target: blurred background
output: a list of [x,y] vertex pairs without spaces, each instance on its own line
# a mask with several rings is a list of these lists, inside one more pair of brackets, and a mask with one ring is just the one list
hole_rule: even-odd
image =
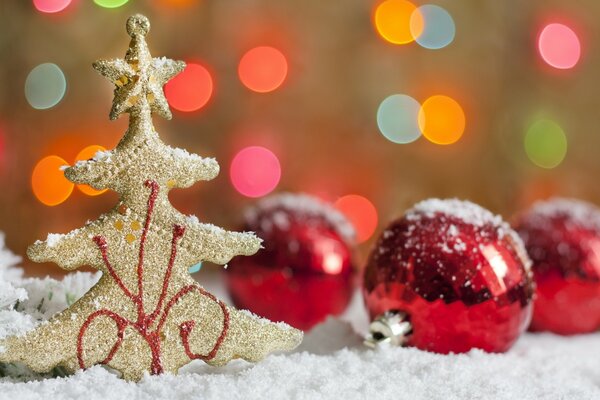
[[[109,122],[113,86],[90,67],[96,59],[123,58],[129,39],[123,27],[128,16],[139,11],[150,18],[152,27],[147,39],[153,55],[185,60],[189,67],[164,89],[174,114],[171,122],[155,117],[155,124],[164,142],[204,156],[216,157],[222,166],[219,178],[171,193],[172,202],[180,211],[197,215],[202,220],[234,230],[240,223],[243,209],[260,197],[284,191],[309,193],[335,203],[355,223],[359,236],[358,265],[362,265],[370,244],[385,225],[417,201],[431,197],[456,197],[472,200],[508,218],[537,199],[561,194],[600,203],[597,113],[600,60],[600,4],[596,1],[420,1],[391,0],[299,1],[284,0],[3,0],[0,5],[0,227],[11,250],[24,255],[27,245],[51,232],[68,232],[112,207],[117,199],[115,193],[99,193],[86,187],[72,187],[56,167],[91,157],[99,148],[113,148],[127,128],[127,116]],[[24,261],[29,276],[64,273],[55,264],[39,265]]]

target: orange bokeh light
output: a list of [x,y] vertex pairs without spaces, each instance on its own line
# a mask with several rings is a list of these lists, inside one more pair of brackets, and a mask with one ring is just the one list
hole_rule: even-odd
[[[103,147],[98,145],[90,145],[79,152],[79,153],[75,158],[74,162],[85,160],[93,158],[98,151],[103,151],[107,150]],[[88,185],[82,184],[78,184],[77,188],[83,193],[90,196],[96,196],[101,194],[107,191],[107,189],[101,190],[97,190]]]
[[250,50],[243,55],[238,66],[238,74],[240,79],[245,86],[253,91],[261,93],[271,92],[281,86],[287,76],[288,66],[286,58],[279,50],[272,47],[264,46],[260,46]]
[[36,165],[32,173],[31,182],[33,192],[37,199],[42,203],[49,206],[55,206],[62,203],[69,197],[73,190],[74,184],[65,179],[63,171],[59,168],[68,164],[65,160],[55,155],[51,155],[40,160]]
[[418,122],[424,137],[435,144],[444,145],[452,144],[458,141],[463,135],[465,128],[465,115],[461,106],[452,98],[442,95],[434,95],[424,101],[419,112]]
[[378,217],[376,208],[368,199],[362,196],[354,194],[350,194],[339,198],[335,203],[336,208],[342,212],[349,220],[353,225],[356,231],[357,242],[360,243],[366,241],[373,235],[378,223]]
[[197,0],[160,0],[159,3],[164,6],[168,7],[177,8],[187,8],[198,4],[200,2]]
[[405,0],[386,0],[377,5],[374,15],[374,22],[377,32],[387,41],[394,44],[406,44],[415,40],[422,32],[424,28],[424,21],[422,15],[414,4]]
[[185,69],[166,84],[164,88],[165,94],[171,107],[177,110],[185,112],[190,112],[198,110],[206,105],[211,97],[213,92],[213,81],[209,72],[204,66],[194,63],[188,63]]

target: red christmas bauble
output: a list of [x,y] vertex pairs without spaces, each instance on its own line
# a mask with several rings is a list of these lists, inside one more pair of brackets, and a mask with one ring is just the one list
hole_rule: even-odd
[[530,329],[534,331],[546,330],[565,335],[596,331],[600,328],[600,210],[592,205],[581,201],[562,199],[553,199],[543,202],[536,203],[531,209],[520,216],[516,224],[516,230],[522,237],[533,264],[534,279],[537,285],[534,312]]
[[331,206],[317,199],[305,195],[281,194],[264,199],[246,212],[244,230],[253,231],[262,239],[264,248],[253,256],[234,258],[227,268],[226,282],[235,307],[246,309],[271,320],[283,321],[299,329],[307,330],[323,320],[329,315],[337,315],[345,310],[353,293],[353,272],[351,243],[354,235],[354,230],[347,220]]
[[[476,348],[491,352],[502,352],[508,350],[530,322],[533,287],[528,258],[520,239],[501,218],[472,203],[463,201],[430,199],[419,203],[404,216],[387,227],[372,250],[364,276],[364,293],[366,305],[373,321],[370,342],[387,340],[398,332],[405,337],[399,339],[392,337],[392,341],[439,353],[460,353]],[[404,325],[397,324],[386,332],[375,329],[383,318],[390,325],[389,314],[399,312]]]

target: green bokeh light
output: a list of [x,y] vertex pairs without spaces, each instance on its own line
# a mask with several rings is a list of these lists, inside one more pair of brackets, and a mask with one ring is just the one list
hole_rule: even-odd
[[526,133],[524,141],[525,151],[531,162],[540,167],[549,169],[557,167],[565,158],[567,151],[567,138],[562,128],[554,121],[542,119],[535,122],[530,126]]
[[94,0],[94,3],[98,5],[99,6],[106,8],[116,8],[122,6],[128,2],[130,0]]

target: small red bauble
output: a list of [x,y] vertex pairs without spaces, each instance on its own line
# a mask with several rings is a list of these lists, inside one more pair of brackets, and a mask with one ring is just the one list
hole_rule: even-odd
[[347,220],[331,206],[317,199],[305,195],[281,194],[264,199],[246,212],[244,230],[254,231],[263,241],[264,248],[251,257],[234,258],[227,268],[226,279],[229,292],[236,307],[247,309],[261,316],[277,321],[283,321],[299,329],[307,330],[323,320],[329,315],[337,315],[345,310],[353,293],[353,269],[350,244],[353,240],[354,230]]
[[534,331],[546,330],[565,335],[596,331],[600,328],[600,210],[592,205],[581,201],[562,199],[554,199],[537,203],[528,211],[518,218],[516,229],[521,236],[532,261],[534,276],[537,286],[533,317],[530,329]]
[[501,218],[470,202],[432,199],[419,203],[403,217],[393,223],[384,231],[370,256],[364,279],[364,293],[366,305],[373,321],[367,345],[386,341],[413,346],[438,353],[463,352],[476,348],[491,352],[503,352],[510,348],[530,322],[533,288],[529,266],[530,262],[519,238]]

